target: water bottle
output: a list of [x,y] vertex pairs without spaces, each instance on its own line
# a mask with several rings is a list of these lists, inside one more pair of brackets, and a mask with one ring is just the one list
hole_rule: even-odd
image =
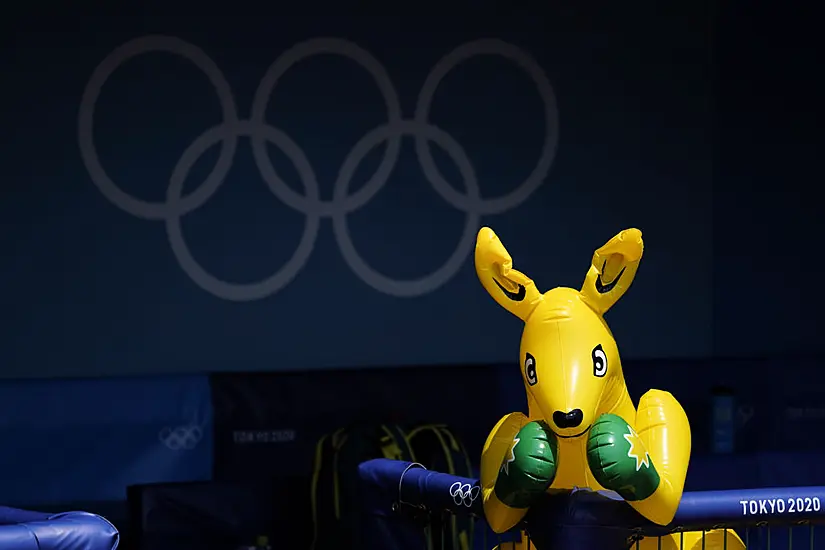
[[732,389],[725,387],[715,387],[712,393],[712,414],[711,418],[712,436],[711,446],[713,454],[728,454],[734,452],[735,428],[735,401]]

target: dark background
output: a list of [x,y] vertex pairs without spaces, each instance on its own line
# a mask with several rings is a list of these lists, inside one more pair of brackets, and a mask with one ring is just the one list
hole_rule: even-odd
[[[222,120],[215,93],[201,71],[178,55],[154,53],[134,57],[111,75],[95,105],[93,135],[78,126],[82,94],[97,65],[125,41],[149,35],[172,35],[202,49],[224,73],[241,118],[248,118],[256,89],[270,64],[295,44],[316,37],[339,37],[360,45],[384,65],[399,98],[404,118],[412,119],[425,78],[440,59],[464,43],[488,37],[507,41],[534,56],[554,88],[559,123],[549,132],[558,145],[546,180],[525,202],[479,221],[495,228],[520,267],[546,288],[581,285],[593,251],[624,227],[638,226],[645,232],[648,250],[632,303],[617,309],[612,321],[627,357],[706,356],[713,353],[712,311],[713,173],[710,13],[696,3],[685,20],[663,12],[653,27],[638,13],[620,10],[589,21],[567,10],[540,18],[517,13],[506,17],[447,18],[292,17],[288,24],[259,17],[84,17],[63,33],[47,28],[21,33],[19,54],[9,62],[7,127],[15,128],[14,139],[3,153],[14,177],[6,188],[4,248],[21,260],[3,274],[5,287],[18,289],[9,304],[16,318],[3,352],[3,376],[83,376],[201,372],[205,370],[274,371],[323,368],[510,362],[521,329],[480,290],[467,247],[456,275],[430,291],[404,298],[382,293],[363,282],[345,263],[329,219],[323,219],[311,254],[292,282],[275,294],[244,302],[222,299],[199,287],[179,266],[167,240],[164,220],[142,220],[116,207],[99,191],[80,157],[79,142],[93,138],[102,167],[124,191],[147,201],[163,201],[174,166],[195,137]],[[433,100],[429,119],[461,145],[477,175],[481,196],[487,199],[515,191],[537,164],[546,132],[542,100],[529,78],[511,60],[475,55],[446,75]],[[183,234],[196,261],[215,276],[234,283],[258,281],[283,266],[298,243],[306,219],[270,194],[253,160],[249,139],[241,139],[224,185],[201,208],[182,218]],[[317,55],[295,65],[282,78],[271,97],[266,119],[297,142],[316,174],[321,198],[328,201],[343,160],[363,135],[387,120],[384,103],[367,71],[339,55]],[[417,161],[412,139],[407,137],[387,185],[347,220],[357,250],[376,270],[394,279],[416,279],[437,269],[455,250],[467,217],[435,194]],[[369,153],[351,179],[354,192],[376,171],[384,145]],[[197,189],[219,155],[214,146],[195,165],[185,191]],[[286,155],[270,146],[274,166],[292,188],[304,191]],[[435,154],[437,165],[456,189],[465,190],[447,155]]]
[[[251,301],[225,300],[200,287],[181,269],[169,245],[163,221],[140,220],[114,206],[96,187],[80,156],[78,114],[84,89],[99,62],[126,41],[155,33],[178,37],[204,50],[225,75],[241,118],[249,118],[254,93],[269,65],[297,42],[320,36],[344,38],[366,49],[387,68],[406,118],[413,118],[418,94],[431,68],[454,47],[479,38],[500,38],[531,54],[552,84],[558,112],[558,145],[546,180],[523,204],[479,220],[495,229],[521,269],[543,289],[581,284],[593,250],[626,226],[643,229],[646,251],[635,285],[607,317],[623,354],[629,386],[635,397],[652,387],[671,390],[686,407],[694,429],[694,464],[706,459],[711,388],[723,384],[735,388],[741,428],[735,462],[705,468],[689,482],[696,488],[719,488],[761,452],[817,449],[825,415],[820,337],[822,217],[820,213],[822,97],[818,19],[796,4],[679,2],[664,8],[647,2],[632,5],[508,6],[455,4],[455,14],[356,17],[324,12],[309,16],[210,13],[209,6],[189,7],[172,16],[148,8],[109,15],[17,13],[4,18],[0,120],[3,129],[0,244],[6,269],[0,270],[6,323],[0,353],[0,430],[8,442],[0,456],[0,503],[57,508],[77,502],[118,515],[129,483],[303,476],[316,436],[364,412],[454,423],[475,452],[499,415],[522,407],[523,391],[514,365],[521,323],[495,305],[476,280],[469,254],[445,284],[415,297],[388,296],[363,282],[346,264],[328,219],[321,219],[316,245],[297,277],[275,294]],[[173,168],[193,139],[221,120],[213,88],[193,65],[170,54],[148,54],[129,61],[108,80],[96,105],[94,138],[101,163],[121,189],[146,200],[163,202]],[[498,57],[477,57],[460,65],[439,85],[429,119],[463,146],[485,198],[505,195],[529,175],[540,153],[544,130],[541,98],[522,70]],[[254,282],[282,267],[298,242],[306,218],[271,195],[255,164],[249,139],[241,138],[225,184],[202,208],[183,217],[182,228],[193,255],[207,271],[231,282]],[[346,59],[320,55],[290,68],[272,95],[266,119],[302,147],[327,201],[344,158],[362,136],[387,119],[380,95],[364,70]],[[393,278],[413,279],[437,269],[456,248],[466,216],[439,197],[425,178],[409,136],[385,188],[347,220],[357,249],[374,268]],[[215,146],[196,165],[184,193],[197,189],[219,157]],[[301,183],[285,156],[270,146],[274,167],[299,194]],[[380,163],[381,147],[368,154],[351,183],[357,191]],[[459,192],[466,192],[448,156],[436,150],[435,162]],[[803,478],[747,478],[742,484],[814,483]]]

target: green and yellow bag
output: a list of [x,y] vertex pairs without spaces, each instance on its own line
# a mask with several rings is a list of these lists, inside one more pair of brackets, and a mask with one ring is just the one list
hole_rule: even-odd
[[[362,505],[358,488],[358,468],[361,463],[371,459],[380,458],[417,462],[431,470],[466,477],[473,477],[471,461],[460,439],[444,424],[428,424],[414,427],[407,432],[397,425],[361,423],[342,428],[321,438],[316,447],[311,493],[314,532],[312,550],[326,550],[346,548],[357,548],[362,524],[360,514]],[[422,542],[422,550],[425,541],[429,549],[472,550],[474,518],[452,516],[444,525],[438,524],[441,518],[435,518],[436,523]]]
[[372,424],[362,423],[343,428],[321,438],[316,447],[315,463],[311,486],[311,500],[314,532],[312,550],[325,550],[357,547],[361,525],[361,504],[358,486],[358,467],[362,462],[377,458],[385,458],[397,460],[416,461],[402,428],[392,424]]

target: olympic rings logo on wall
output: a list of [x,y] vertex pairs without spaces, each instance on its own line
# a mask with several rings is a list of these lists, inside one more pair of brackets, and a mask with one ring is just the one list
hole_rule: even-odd
[[[352,271],[375,290],[397,297],[415,297],[434,291],[453,278],[473,248],[481,216],[507,212],[524,202],[546,179],[555,155],[558,139],[558,112],[553,88],[543,70],[529,54],[511,44],[497,40],[478,40],[461,45],[441,59],[429,73],[419,94],[413,119],[403,119],[399,96],[386,70],[374,56],[354,43],[339,38],[318,38],[299,43],[282,54],[267,70],[255,94],[249,119],[240,119],[229,83],[212,59],[202,49],[177,37],[147,36],[127,42],[110,53],[95,69],[84,91],[79,112],[78,129],[80,152],[90,177],[105,197],[125,212],[142,219],[164,222],[172,251],[182,268],[199,287],[215,296],[232,301],[251,301],[271,296],[289,284],[306,264],[316,242],[321,218],[330,218],[341,254]],[[206,74],[217,92],[224,120],[197,137],[181,156],[171,174],[165,202],[148,202],[127,194],[106,173],[97,154],[93,132],[96,103],[107,79],[123,62],[141,54],[160,51],[176,54],[189,60]],[[456,140],[429,120],[430,107],[436,91],[443,78],[458,64],[478,55],[498,55],[513,61],[533,79],[544,105],[545,136],[539,159],[528,177],[505,196],[481,198],[475,171],[464,149]],[[207,272],[194,258],[182,234],[181,218],[202,206],[216,192],[231,169],[239,137],[250,137],[255,163],[270,191],[282,202],[305,216],[304,232],[290,259],[276,272],[260,281],[242,284],[226,282]],[[384,99],[388,121],[367,133],[351,149],[337,174],[332,201],[321,200],[315,172],[302,149],[286,133],[264,120],[269,99],[280,78],[296,63],[318,54],[336,54],[354,60],[372,76]],[[413,280],[394,280],[374,270],[358,253],[349,232],[347,216],[366,205],[387,182],[399,156],[401,140],[406,136],[414,138],[416,153],[425,177],[444,200],[467,216],[459,245],[443,266],[421,278]],[[214,144],[222,145],[216,166],[202,184],[188,195],[183,194],[184,182],[197,159]],[[293,162],[303,186],[303,195],[291,189],[277,174],[266,151],[267,142],[276,145]],[[361,189],[350,194],[351,180],[360,162],[372,149],[386,141],[387,149],[375,173]],[[437,168],[430,148],[430,141],[441,147],[451,157],[464,181],[465,195],[453,188]]]
[[182,425],[174,427],[166,427],[161,430],[158,435],[159,440],[164,446],[173,451],[192,450],[198,445],[203,438],[203,429],[197,425],[192,424],[190,425]]
[[205,431],[209,429],[207,420],[201,420],[197,412],[190,421],[164,427],[159,431],[158,436],[159,441],[168,449],[174,451],[186,451],[195,449],[205,436]]

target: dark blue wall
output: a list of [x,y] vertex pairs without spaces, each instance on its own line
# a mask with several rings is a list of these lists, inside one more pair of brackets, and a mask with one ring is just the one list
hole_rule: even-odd
[[[698,4],[679,18],[661,14],[656,25],[626,7],[596,19],[563,11],[547,17],[485,16],[440,21],[360,18],[81,18],[67,20],[61,33],[21,18],[15,35],[19,48],[3,55],[3,125],[13,136],[0,153],[6,174],[0,213],[7,226],[0,240],[7,267],[0,273],[8,325],[0,352],[0,376],[104,375],[214,370],[270,370],[346,366],[511,361],[518,346],[519,322],[495,306],[475,279],[469,247],[457,243],[485,223],[495,228],[521,268],[543,287],[580,285],[593,250],[623,227],[638,226],[646,233],[647,254],[633,289],[609,317],[626,357],[701,356],[712,354],[714,337],[731,338],[713,325],[711,279],[713,231],[710,13]],[[535,85],[516,64],[496,56],[474,56],[446,75],[431,105],[429,121],[465,152],[483,198],[475,219],[443,200],[428,181],[410,136],[404,139],[386,185],[359,209],[344,217],[356,249],[374,269],[393,279],[417,279],[438,269],[457,248],[455,268],[433,283],[376,290],[347,265],[331,217],[322,212],[316,237],[307,241],[307,256],[277,290],[258,294],[216,289],[214,282],[197,283],[181,266],[166,235],[178,218],[168,213],[192,210],[178,219],[192,258],[216,278],[235,283],[257,282],[283,267],[297,246],[308,217],[272,195],[256,165],[249,139],[240,138],[220,189],[199,208],[167,198],[170,179],[185,150],[203,133],[224,122],[212,84],[191,62],[167,53],[141,54],[115,70],[96,101],[91,133],[84,123],[82,101],[97,66],[122,44],[151,35],[173,36],[190,51],[198,47],[224,76],[241,120],[250,118],[255,93],[269,65],[297,43],[319,37],[339,37],[366,49],[385,68],[405,120],[414,120],[417,98],[432,67],[456,47],[483,38],[500,39],[531,55],[552,86],[555,102],[548,119]],[[272,93],[265,119],[304,152],[323,201],[332,201],[335,178],[361,138],[387,120],[386,107],[368,72],[340,56],[315,56],[290,68]],[[88,165],[93,155],[122,192],[165,206],[141,215],[106,198]],[[534,169],[546,142],[551,153],[535,175],[542,182],[530,196],[499,208],[489,200],[515,191]],[[197,158],[183,194],[196,197],[219,157],[217,145]],[[299,198],[307,193],[286,155],[269,146],[273,166]],[[356,193],[378,168],[385,147],[379,144],[354,171],[349,193]],[[448,155],[436,149],[435,163],[458,195],[468,193]],[[97,155],[80,153],[91,139]]]
[[799,353],[819,355],[816,343],[821,339],[823,296],[821,286],[823,265],[822,244],[825,228],[820,189],[824,179],[821,158],[824,84],[816,69],[823,54],[820,24],[806,3],[794,2],[780,10],[773,3],[731,4],[720,11],[716,26],[714,56],[715,63],[714,246],[714,351],[729,356]]

